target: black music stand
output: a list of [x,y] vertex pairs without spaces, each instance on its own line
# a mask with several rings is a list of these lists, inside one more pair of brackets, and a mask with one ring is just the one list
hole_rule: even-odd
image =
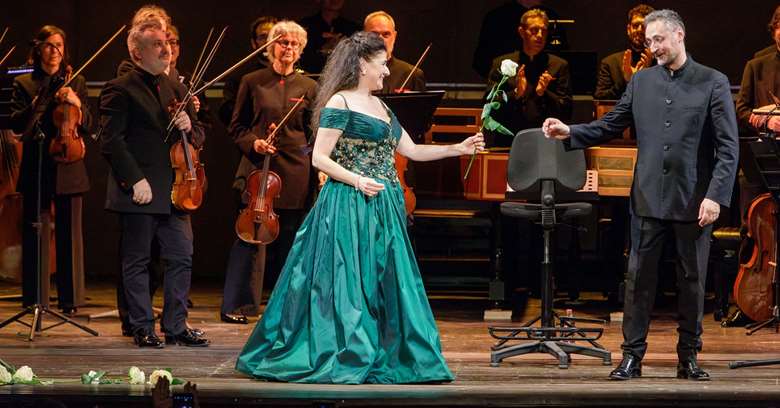
[[[753,154],[753,158],[760,180],[780,209],[780,146],[777,142],[777,134],[766,126],[759,135],[759,140],[747,143]],[[764,327],[774,327],[776,332],[780,331],[780,279],[777,268],[775,268],[773,278],[773,296],[772,317],[762,322],[757,322],[746,326],[746,335],[751,335]],[[780,359],[767,359],[762,360],[734,361],[729,363],[729,368],[735,369],[739,368],[760,366],[780,364]],[[780,116],[780,102],[772,95],[776,105],[770,110],[753,109],[753,113],[758,115],[775,116]],[[775,224],[775,237],[780,236],[780,223]]]
[[[557,225],[590,214],[593,205],[583,202],[558,203],[557,199],[567,193],[574,193],[585,184],[586,168],[583,150],[565,151],[562,142],[545,138],[539,128],[520,131],[514,138],[509,157],[507,177],[508,184],[515,192],[512,196],[527,195],[528,203],[506,202],[501,204],[501,213],[507,216],[525,219],[541,225],[543,231],[544,249],[541,270],[542,276],[541,315],[520,327],[489,327],[489,334],[498,341],[491,349],[491,365],[495,367],[505,358],[530,353],[547,353],[559,359],[559,368],[569,368],[571,354],[579,354],[603,359],[603,365],[611,365],[611,353],[596,341],[603,335],[603,328],[588,328],[576,327],[576,322],[606,324],[604,320],[557,316],[553,309],[553,275],[552,236]],[[506,345],[509,341],[531,341],[520,344]],[[577,345],[576,341],[587,341],[591,346]],[[539,327],[531,326],[541,320]]]
[[422,143],[422,137],[431,127],[433,116],[446,91],[436,91],[414,92],[410,92],[394,94],[380,94],[376,95],[391,109],[404,129],[408,132],[410,136],[415,143]]
[[[33,224],[36,231],[36,271],[37,277],[35,299],[34,303],[26,307],[22,311],[0,323],[0,329],[14,322],[18,323],[30,328],[28,340],[33,342],[35,334],[68,323],[94,336],[100,335],[96,331],[71,319],[63,314],[49,308],[48,290],[44,290],[43,279],[49,279],[49,268],[51,221],[49,214],[44,215],[42,207],[42,178],[43,156],[46,145],[46,136],[41,127],[41,119],[53,97],[55,92],[59,89],[62,82],[46,84],[40,88],[33,110],[32,118],[24,134],[25,140],[36,142],[38,151],[37,155],[36,206],[36,220]],[[47,313],[61,320],[46,327],[42,327],[42,319]],[[25,322],[20,319],[29,314],[33,314],[32,323]]]

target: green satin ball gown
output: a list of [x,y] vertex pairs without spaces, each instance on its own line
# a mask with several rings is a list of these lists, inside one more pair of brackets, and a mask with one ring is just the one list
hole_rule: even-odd
[[401,127],[389,108],[390,124],[378,118],[347,109],[324,108],[321,112],[320,127],[338,129],[343,131],[331,155],[332,159],[347,169],[383,183],[386,188],[374,197],[368,197],[350,185],[329,179],[322,189],[317,201],[298,231],[293,245],[264,313],[244,347],[236,363],[237,370],[259,379],[288,382],[348,384],[379,383],[389,384],[451,381],[453,377],[442,355],[438,331],[425,292],[407,232],[403,194],[394,166],[394,152],[401,135]]

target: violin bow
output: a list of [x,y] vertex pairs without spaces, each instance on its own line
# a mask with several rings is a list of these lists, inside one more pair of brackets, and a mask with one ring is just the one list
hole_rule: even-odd
[[122,25],[96,52],[82,65],[79,69],[72,73],[69,80],[68,80],[60,87],[67,87],[72,81],[75,78],[110,44],[111,44],[116,37],[126,28],[126,25]]
[[1,36],[0,34],[0,44],[2,44],[2,42],[6,36],[6,35],[11,27],[6,27],[3,32]]
[[277,134],[280,129],[285,126],[286,122],[290,119],[292,115],[297,109],[304,101],[305,94],[302,94],[295,104],[290,109],[271,133],[271,134],[266,137],[266,141],[270,144],[274,142]]
[[411,70],[406,78],[402,84],[400,88],[401,89],[403,90],[411,78],[431,49],[432,43],[429,43],[425,50],[424,51],[419,58],[417,62]]
[[[210,65],[224,37],[226,31],[229,27],[225,26],[215,41],[205,60],[203,60],[201,66],[201,59],[199,56],[196,68],[191,75],[189,87],[184,97],[172,115],[166,131],[167,132],[165,140],[166,142],[173,129],[175,119],[186,107],[190,101],[195,95],[192,91],[197,84],[202,81],[203,76]],[[201,58],[204,53],[209,44],[213,31],[213,27],[208,35],[201,52]]]
[[4,65],[3,64],[13,52],[15,50],[16,46],[14,45],[9,50],[0,60],[0,66]]
[[[194,91],[188,93],[188,97],[196,96],[198,95],[210,87],[215,83],[231,73],[242,65],[261,52],[282,36],[280,33],[253,51],[245,57],[223,72]],[[170,122],[167,128],[169,133],[173,126],[175,115]]]
[[203,57],[205,53],[206,48],[209,43],[214,31],[213,25],[210,29],[204,44],[203,48],[202,48],[193,70],[192,74],[190,78],[190,87],[193,83],[193,80],[198,72]]

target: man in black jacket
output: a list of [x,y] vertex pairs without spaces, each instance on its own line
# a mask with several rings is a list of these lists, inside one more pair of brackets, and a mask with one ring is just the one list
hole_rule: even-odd
[[169,156],[170,146],[177,142],[179,131],[186,133],[195,145],[202,144],[205,137],[202,126],[189,120],[195,115],[192,104],[175,118],[175,130],[170,136],[166,130],[169,120],[168,107],[174,98],[181,100],[186,91],[183,85],[172,80],[164,73],[170,62],[170,47],[167,43],[165,29],[160,20],[147,20],[131,28],[128,38],[128,48],[135,67],[131,72],[107,83],[100,96],[101,151],[111,166],[111,175],[108,179],[106,209],[119,213],[121,228],[121,252],[122,274],[128,305],[129,318],[136,344],[140,347],[162,347],[162,343],[154,331],[154,320],[149,292],[148,268],[152,239],[156,237],[160,243],[162,259],[166,262],[165,293],[163,316],[166,341],[189,346],[208,346],[208,340],[197,336],[186,326],[186,303],[190,285],[193,246],[192,233],[189,216],[172,208],[170,197],[174,176]]
[[729,206],[737,165],[738,150],[736,117],[727,78],[722,73],[694,62],[685,52],[685,27],[678,14],[670,9],[649,13],[645,20],[647,43],[659,65],[636,72],[621,99],[611,112],[593,123],[569,126],[556,119],[548,118],[542,126],[546,136],[564,140],[568,148],[579,149],[599,144],[619,135],[624,129],[633,124],[637,133],[637,158],[631,195],[631,247],[626,285],[623,331],[623,361],[609,376],[614,379],[625,380],[641,376],[641,361],[647,349],[647,335],[657,282],[658,265],[665,240],[673,240],[677,251],[678,269],[678,377],[706,381],[710,376],[699,367],[696,358],[701,342],[704,290],[712,224],[718,218],[721,206]]
[[[500,67],[503,60],[508,59],[518,64],[517,75],[508,79],[503,86],[509,98],[507,105],[494,113],[496,119],[510,130],[513,134],[521,130],[540,126],[546,117],[553,116],[568,118],[572,108],[572,100],[570,92],[570,76],[568,62],[543,50],[547,41],[549,21],[545,11],[533,9],[522,15],[517,31],[523,40],[521,50],[494,58],[489,77],[488,90],[501,79]],[[498,145],[511,146],[511,138],[496,134],[493,144]]]
[[619,99],[625,89],[628,82],[637,71],[650,66],[652,62],[652,54],[645,46],[644,17],[655,9],[645,4],[639,4],[628,11],[627,35],[629,40],[629,48],[612,54],[604,58],[601,63],[598,75],[598,81],[594,97],[596,99],[614,100]]
[[[740,90],[736,100],[736,110],[739,123],[749,136],[756,137],[758,132],[766,127],[776,132],[780,132],[780,116],[771,117],[752,114],[753,109],[775,104],[772,95],[780,97],[780,5],[773,14],[768,26],[770,34],[775,43],[769,51],[761,51],[745,65]],[[740,177],[740,212],[745,215],[751,201],[765,189],[758,178],[752,156],[748,149],[743,149],[740,165],[746,177]]]

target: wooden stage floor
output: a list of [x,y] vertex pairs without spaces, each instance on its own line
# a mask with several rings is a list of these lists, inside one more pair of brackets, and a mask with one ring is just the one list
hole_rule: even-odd
[[[114,377],[125,377],[128,368],[134,364],[148,373],[155,368],[171,368],[175,376],[198,384],[201,406],[232,406],[241,405],[322,407],[343,406],[599,406],[780,406],[780,365],[732,370],[726,366],[731,360],[780,358],[780,334],[768,329],[747,337],[741,328],[722,329],[710,314],[705,315],[704,349],[699,362],[713,377],[712,381],[701,383],[676,379],[674,302],[671,297],[667,305],[658,307],[652,325],[642,378],[624,382],[609,381],[606,376],[611,369],[595,359],[575,356],[569,369],[558,369],[556,360],[547,355],[537,354],[511,358],[499,367],[489,366],[489,347],[493,343],[481,318],[488,301],[477,297],[432,296],[431,300],[440,330],[445,357],[457,379],[448,385],[363,385],[357,386],[311,385],[269,383],[251,380],[233,370],[236,357],[253,326],[222,324],[217,317],[222,285],[216,284],[194,288],[192,295],[194,305],[189,320],[192,325],[203,329],[212,342],[211,348],[199,349],[171,346],[158,350],[138,349],[129,338],[121,336],[118,318],[92,319],[88,324],[101,334],[97,338],[66,325],[43,333],[32,342],[26,340],[27,328],[15,323],[0,330],[0,357],[15,366],[30,365],[40,378],[54,380],[53,386],[0,386],[0,406],[29,406],[47,396],[70,406],[151,406],[151,389],[143,386],[117,385],[88,386],[79,384],[79,375],[90,370],[104,370]],[[109,286],[90,285],[88,289],[89,305],[78,310],[77,320],[87,322],[86,315],[112,310],[114,306],[114,289]],[[594,294],[574,311],[577,316],[604,318],[611,312],[605,301]],[[619,321],[607,325],[601,343],[612,352],[613,365],[620,361],[621,332]],[[2,301],[0,305],[0,320],[20,311],[18,302]],[[525,312],[527,318],[538,312],[538,300],[531,300]],[[15,292],[15,288],[0,286],[0,295]]]

